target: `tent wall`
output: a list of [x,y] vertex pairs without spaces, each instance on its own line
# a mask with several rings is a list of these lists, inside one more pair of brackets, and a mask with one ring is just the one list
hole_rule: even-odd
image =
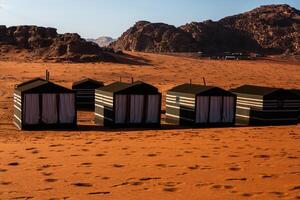
[[183,93],[168,92],[167,96],[166,97],[166,121],[169,123],[178,124],[176,125],[185,124],[194,124],[195,120],[195,96],[185,95],[181,94]]
[[95,118],[95,123],[102,126],[113,126],[117,127],[126,126],[156,126],[160,124],[161,98],[161,94],[142,95],[138,94],[118,94],[110,93],[99,90],[96,91]]
[[181,125],[197,125],[201,126],[214,125],[230,125],[234,124],[235,120],[235,111],[236,99],[234,95],[230,96],[202,96],[201,94],[196,97],[192,98],[191,95],[183,95],[182,93],[168,92],[166,100],[166,122]]
[[74,89],[72,90],[76,92],[76,103],[78,108],[83,109],[94,109],[95,103],[95,89]]
[[250,111],[254,109],[257,110],[263,110],[263,97],[259,96],[250,96],[246,94],[238,94],[237,99],[237,103],[236,110],[237,108],[236,115],[236,122],[240,124],[250,124],[251,113]]
[[270,100],[272,99],[265,100],[263,96],[255,98],[249,98],[249,95],[245,94],[238,94],[236,119],[237,123],[241,124],[250,125],[278,125],[291,124],[295,124],[298,119],[297,114],[297,107],[298,103],[294,100],[285,100],[283,96],[281,100]]
[[102,92],[97,90],[96,89],[95,96],[95,123],[102,126],[109,126],[114,124],[114,98],[113,93]]
[[14,107],[13,111],[14,109],[13,123],[20,129],[22,129],[22,102],[21,93],[20,93],[17,91],[14,92],[14,98],[13,96],[14,102]]
[[65,129],[70,128],[75,128],[77,123],[77,117],[75,101],[75,93],[56,94],[52,93],[26,93],[22,94],[17,91],[14,94],[14,123],[18,128],[22,130],[45,129],[52,129],[61,128]]

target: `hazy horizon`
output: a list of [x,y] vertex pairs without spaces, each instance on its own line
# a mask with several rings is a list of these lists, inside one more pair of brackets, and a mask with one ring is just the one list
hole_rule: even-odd
[[152,0],[151,2],[144,0],[132,0],[128,2],[120,0],[113,0],[109,1],[101,0],[92,0],[88,1],[80,0],[65,0],[64,2],[57,0],[43,0],[38,3],[34,0],[0,0],[0,24],[8,26],[23,25],[33,25],[57,28],[59,33],[72,32],[80,34],[84,38],[89,38],[94,39],[100,36],[105,36],[117,38],[137,21],[144,20],[154,22],[161,22],[173,25],[178,26],[194,21],[202,21],[210,19],[214,20],[218,20],[224,17],[248,11],[254,8],[262,5],[277,4],[287,4],[298,9],[300,8],[300,0],[289,0],[285,1],[279,0],[254,0],[250,2],[241,2],[234,0],[222,0],[218,1],[206,0],[191,0],[188,2],[177,0],[165,0],[163,3],[158,0]]

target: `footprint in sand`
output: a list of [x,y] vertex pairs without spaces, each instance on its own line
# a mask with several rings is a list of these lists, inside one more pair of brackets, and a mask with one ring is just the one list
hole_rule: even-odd
[[289,191],[300,191],[300,185],[296,185],[298,186],[294,186],[289,189]]
[[5,169],[0,169],[0,173],[3,173],[8,171]]
[[124,165],[120,164],[113,164],[112,166],[116,168],[121,168],[126,167]]
[[193,170],[199,169],[199,165],[192,165],[194,166],[189,166],[188,169]]
[[50,178],[49,179],[45,179],[45,182],[52,183],[59,181],[57,180],[59,179]]
[[12,183],[10,182],[4,181],[0,181],[0,185],[5,185],[3,186],[7,185],[10,185]]
[[7,165],[11,166],[18,166],[20,164],[17,162],[12,162]]
[[111,193],[109,192],[91,192],[87,194],[91,195],[107,195]]
[[225,180],[227,181],[247,181],[247,178],[229,178],[227,179]]
[[92,187],[92,184],[88,183],[78,182],[79,183],[75,183],[71,184],[74,186],[81,187]]

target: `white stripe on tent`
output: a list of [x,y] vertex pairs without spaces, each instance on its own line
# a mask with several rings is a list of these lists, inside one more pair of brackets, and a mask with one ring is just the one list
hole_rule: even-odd
[[18,116],[14,114],[14,117],[19,121],[22,123],[22,121]]
[[113,97],[104,95],[102,94],[95,93],[96,96],[102,97],[110,99],[113,99]]
[[252,108],[248,107],[237,106],[237,108],[241,109],[250,110]]
[[238,103],[242,103],[254,105],[262,106],[264,104],[262,103],[258,103],[249,101],[237,100]]
[[[194,104],[188,104],[180,102],[180,103],[178,104],[188,106],[192,107],[196,107],[195,106]],[[177,102],[170,101],[165,101],[168,103],[172,103],[177,104],[179,103],[175,103]]]
[[17,126],[21,131],[21,127],[14,121],[13,122],[15,126]]
[[104,116],[97,113],[95,113],[95,115],[100,117],[101,118],[108,119],[106,120],[113,121],[112,119],[105,117]]
[[166,113],[166,117],[167,116],[179,119],[182,119],[193,122],[195,121],[191,119],[178,116]]
[[102,105],[95,104],[96,107],[102,108],[105,109],[103,108],[113,111],[113,109],[108,107],[106,107]]
[[13,101],[21,106],[21,103],[15,100]]
[[194,109],[181,107],[169,105],[167,103],[166,107],[171,108],[179,109],[184,110],[190,111],[194,111]]
[[18,107],[19,106],[14,105],[14,107],[20,111],[22,110]]
[[113,104],[112,103],[108,103],[101,100],[97,100],[97,99],[94,101],[101,103],[103,103],[107,105],[113,106]]
[[261,108],[264,106],[260,105],[257,105],[244,103],[237,102],[237,105],[252,106]]
[[101,102],[109,104],[111,104],[112,106],[113,102],[107,101],[103,99],[97,99],[96,97],[95,101]]
[[15,96],[21,99],[21,96],[15,93],[14,92],[14,96]]
[[170,95],[168,94],[165,96],[169,97],[173,98],[171,97],[175,98],[179,97],[183,99],[190,100],[196,101],[195,100],[195,98],[186,97],[178,96]]
[[263,100],[262,99],[258,99],[250,98],[242,97],[238,96],[237,99],[249,100],[254,101],[263,102]]
[[114,99],[109,99],[102,97],[95,97],[95,99],[102,100],[109,102],[111,102],[112,104],[113,100]]

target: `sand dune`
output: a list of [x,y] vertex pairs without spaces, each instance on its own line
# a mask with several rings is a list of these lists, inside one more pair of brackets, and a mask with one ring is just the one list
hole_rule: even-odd
[[176,84],[188,82],[191,77],[194,83],[201,82],[204,75],[208,83],[226,88],[233,87],[246,83],[284,87],[299,87],[300,77],[299,65],[286,62],[262,61],[220,61],[198,60],[150,54],[132,54],[148,60],[148,65],[140,66],[105,63],[93,64],[63,64],[0,62],[0,199],[194,199],[300,199],[300,146],[300,126],[264,127],[246,127],[199,129],[178,128],[164,125],[162,130],[103,130],[92,125],[93,112],[79,112],[79,131],[53,131],[19,132],[12,124],[12,96],[14,84],[43,74],[46,68],[50,70],[50,79],[69,88],[72,82],[84,77],[89,77],[108,82],[119,80],[120,74],[129,81],[131,76],[153,84],[164,92]]

